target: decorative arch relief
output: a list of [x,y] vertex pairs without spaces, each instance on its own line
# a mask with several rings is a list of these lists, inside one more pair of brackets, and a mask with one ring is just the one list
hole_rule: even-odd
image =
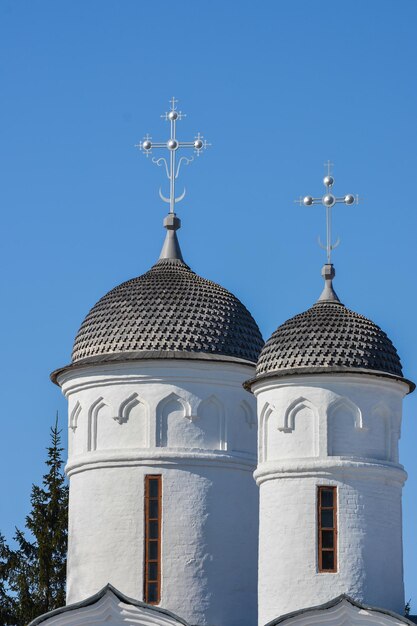
[[87,451],[93,451],[100,449],[120,449],[149,447],[149,407],[136,393],[132,393],[120,403],[116,413],[113,406],[100,395],[91,405],[88,412],[88,422]]
[[96,399],[90,407],[88,414],[88,438],[87,447],[88,451],[93,451],[97,449],[97,429],[98,417],[99,413],[103,408],[108,406],[101,395],[100,397]]
[[170,424],[174,419],[177,421],[183,418],[186,418],[191,421],[193,417],[190,403],[175,392],[172,392],[160,401],[156,410],[156,446],[165,447],[169,446],[169,433],[168,433]]
[[399,461],[398,445],[400,437],[401,423],[401,414],[399,414],[383,401],[380,401],[372,407],[369,417],[369,429],[372,436],[370,439],[367,451],[368,455],[375,458],[392,461],[398,463]]
[[74,434],[77,428],[78,424],[78,420],[82,409],[81,405],[79,401],[77,401],[72,410],[70,414],[69,423],[70,430],[71,428]]
[[379,401],[381,402],[379,402],[373,406],[371,413],[376,416],[386,419],[389,419],[392,414],[392,411],[385,402]]
[[331,402],[329,406],[327,411],[329,419],[332,419],[336,411],[344,409],[348,415],[352,416],[354,423],[354,427],[358,430],[362,431],[366,431],[367,427],[365,426],[361,409],[349,399],[346,397],[340,397],[335,400]]
[[275,408],[267,402],[263,406],[260,413],[259,422],[258,452],[259,461],[262,462],[267,460],[268,444],[268,422],[271,415]]
[[226,429],[224,407],[217,397],[213,395],[201,401],[195,397],[185,398],[176,393],[172,392],[160,402],[157,408],[156,445],[161,447],[211,449],[225,449],[226,443]]
[[249,404],[246,400],[243,400],[239,405],[243,412],[246,425],[251,430],[257,426],[257,420],[252,409]]
[[314,404],[310,401],[304,397],[299,397],[291,402],[282,415],[282,421],[279,422],[278,426],[278,430],[285,433],[291,433],[295,428],[295,422],[297,414],[304,409],[309,409],[313,414],[316,419],[318,417],[316,408]]
[[[328,454],[332,456],[345,456],[383,458],[386,453],[385,437],[384,433],[376,434],[375,425],[375,419],[371,414],[367,414],[366,423],[361,408],[347,397],[338,397],[327,407],[328,425]],[[378,450],[372,450],[375,446],[376,442]],[[382,431],[386,426],[382,425]]]
[[130,414],[133,408],[141,403],[137,393],[133,393],[121,403],[119,407],[118,413],[112,418],[121,425],[127,423]]
[[381,428],[382,423],[385,427],[385,439],[386,457],[387,459],[397,463],[399,462],[399,452],[398,447],[401,436],[401,411],[396,410],[380,400],[372,409],[371,414],[372,425]]
[[257,420],[256,415],[252,407],[246,400],[242,400],[233,412],[233,420],[229,427],[228,446],[231,446],[232,451],[256,456],[257,434]]
[[289,458],[304,458],[317,456],[318,445],[319,415],[316,406],[305,397],[300,397],[291,401],[287,407],[278,408],[272,404],[267,402],[263,407],[260,414],[259,435],[259,447],[258,454],[261,461]]
[[218,450],[227,450],[227,444],[226,424],[224,407],[220,400],[214,395],[212,395],[201,401],[198,406],[197,412],[199,419],[198,427],[200,431],[200,438],[201,447],[208,449]]

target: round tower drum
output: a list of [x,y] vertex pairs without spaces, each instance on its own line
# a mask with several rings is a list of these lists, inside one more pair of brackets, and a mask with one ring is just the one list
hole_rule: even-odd
[[258,466],[254,476],[260,489],[259,570],[259,626],[263,626],[281,615],[308,607],[321,605],[343,594],[369,605],[382,607],[402,613],[404,606],[401,496],[406,474],[398,459],[403,397],[415,387],[403,377],[401,363],[394,346],[385,333],[370,320],[346,308],[339,300],[332,286],[334,267],[327,264],[322,271],[326,284],[320,299],[313,307],[282,324],[266,343],[259,357],[255,377],[244,384],[256,395],[258,410]]
[[[161,259],[149,272],[112,290],[95,305],[84,321],[74,343],[72,364],[52,374],[69,402],[69,455],[67,469],[70,486],[67,602],[74,603],[89,597],[109,582],[125,595],[170,610],[194,625],[241,626],[243,621],[256,622],[256,596],[258,493],[252,474],[256,466],[256,403],[243,387],[244,380],[255,374],[255,363],[263,344],[257,324],[242,303],[225,289],[197,275],[178,257]],[[165,248],[179,250],[174,231],[168,233]]]

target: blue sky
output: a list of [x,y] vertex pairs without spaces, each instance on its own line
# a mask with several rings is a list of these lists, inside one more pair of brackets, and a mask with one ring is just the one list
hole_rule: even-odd
[[[233,290],[253,313],[265,337],[287,318],[309,307],[320,294],[323,251],[316,245],[317,235],[325,236],[323,207],[301,207],[292,202],[301,194],[321,195],[324,160],[334,161],[335,193],[358,193],[362,200],[358,207],[337,206],[334,211],[334,232],[342,241],[335,253],[336,289],[344,304],[376,321],[393,340],[401,356],[406,376],[417,381],[416,264],[417,85],[415,81],[417,4],[414,0],[305,0],[249,2],[200,1],[78,0],[0,0],[0,194],[1,368],[0,529],[10,538],[14,525],[23,526],[31,484],[41,479],[49,429],[57,409],[65,426],[67,404],[49,380],[50,371],[69,362],[73,337],[90,307],[113,286],[148,269],[156,259],[163,241],[162,221],[167,208],[157,197],[163,174],[133,147],[146,132],[163,139],[167,130],[159,116],[167,109],[169,97],[175,95],[188,115],[179,128],[186,138],[201,130],[213,146],[181,175],[189,193],[178,209],[183,224],[180,235],[184,258],[197,272]],[[410,476],[404,492],[404,534],[406,594],[417,613],[417,462],[415,453],[417,393],[405,400],[401,458]]]

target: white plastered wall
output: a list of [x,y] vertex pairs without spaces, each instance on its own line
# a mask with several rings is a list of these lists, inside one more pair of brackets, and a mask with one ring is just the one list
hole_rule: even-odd
[[69,455],[67,470],[70,482],[68,575],[68,603],[83,600],[109,583],[128,596],[143,600],[144,510],[144,477],[148,474],[161,474],[163,494],[162,535],[162,596],[160,605],[198,626],[251,626],[256,620],[257,539],[258,533],[258,491],[252,476],[256,463],[256,408],[254,398],[242,389],[242,382],[254,373],[251,366],[213,361],[144,360],[131,363],[91,366],[62,373],[58,379],[69,402]]
[[[259,463],[255,474],[260,490],[259,598],[259,622],[261,626],[286,613],[326,602],[341,594],[347,594],[358,601],[400,612],[404,609],[401,494],[406,475],[398,460],[398,443],[401,425],[402,401],[409,388],[402,382],[369,375],[335,375],[279,377],[257,382],[253,388],[258,404],[259,434]],[[338,524],[338,568],[336,573],[322,573],[318,572],[317,489],[319,485],[337,486]]]

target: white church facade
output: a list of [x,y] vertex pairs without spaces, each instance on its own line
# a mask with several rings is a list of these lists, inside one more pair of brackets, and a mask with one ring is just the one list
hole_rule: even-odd
[[[159,260],[143,276],[125,282],[106,294],[88,313],[75,339],[71,363],[51,374],[68,401],[69,432],[67,473],[70,485],[67,605],[34,620],[30,626],[163,626],[384,625],[413,624],[404,614],[401,496],[406,475],[398,456],[403,399],[415,386],[404,377],[400,360],[391,340],[376,324],[342,305],[333,288],[334,269],[330,261],[323,267],[324,291],[311,308],[282,324],[264,344],[258,325],[245,307],[231,292],[193,272],[183,259],[177,235],[181,223],[175,212],[175,181],[170,178],[170,213],[165,219],[166,237]],[[175,171],[175,155],[182,146],[200,151],[205,145],[199,134],[193,142],[178,142],[175,132],[179,114],[174,101],[166,117],[172,130],[169,141],[153,146],[148,138],[141,144],[145,152],[162,146],[171,152],[167,175]]]

